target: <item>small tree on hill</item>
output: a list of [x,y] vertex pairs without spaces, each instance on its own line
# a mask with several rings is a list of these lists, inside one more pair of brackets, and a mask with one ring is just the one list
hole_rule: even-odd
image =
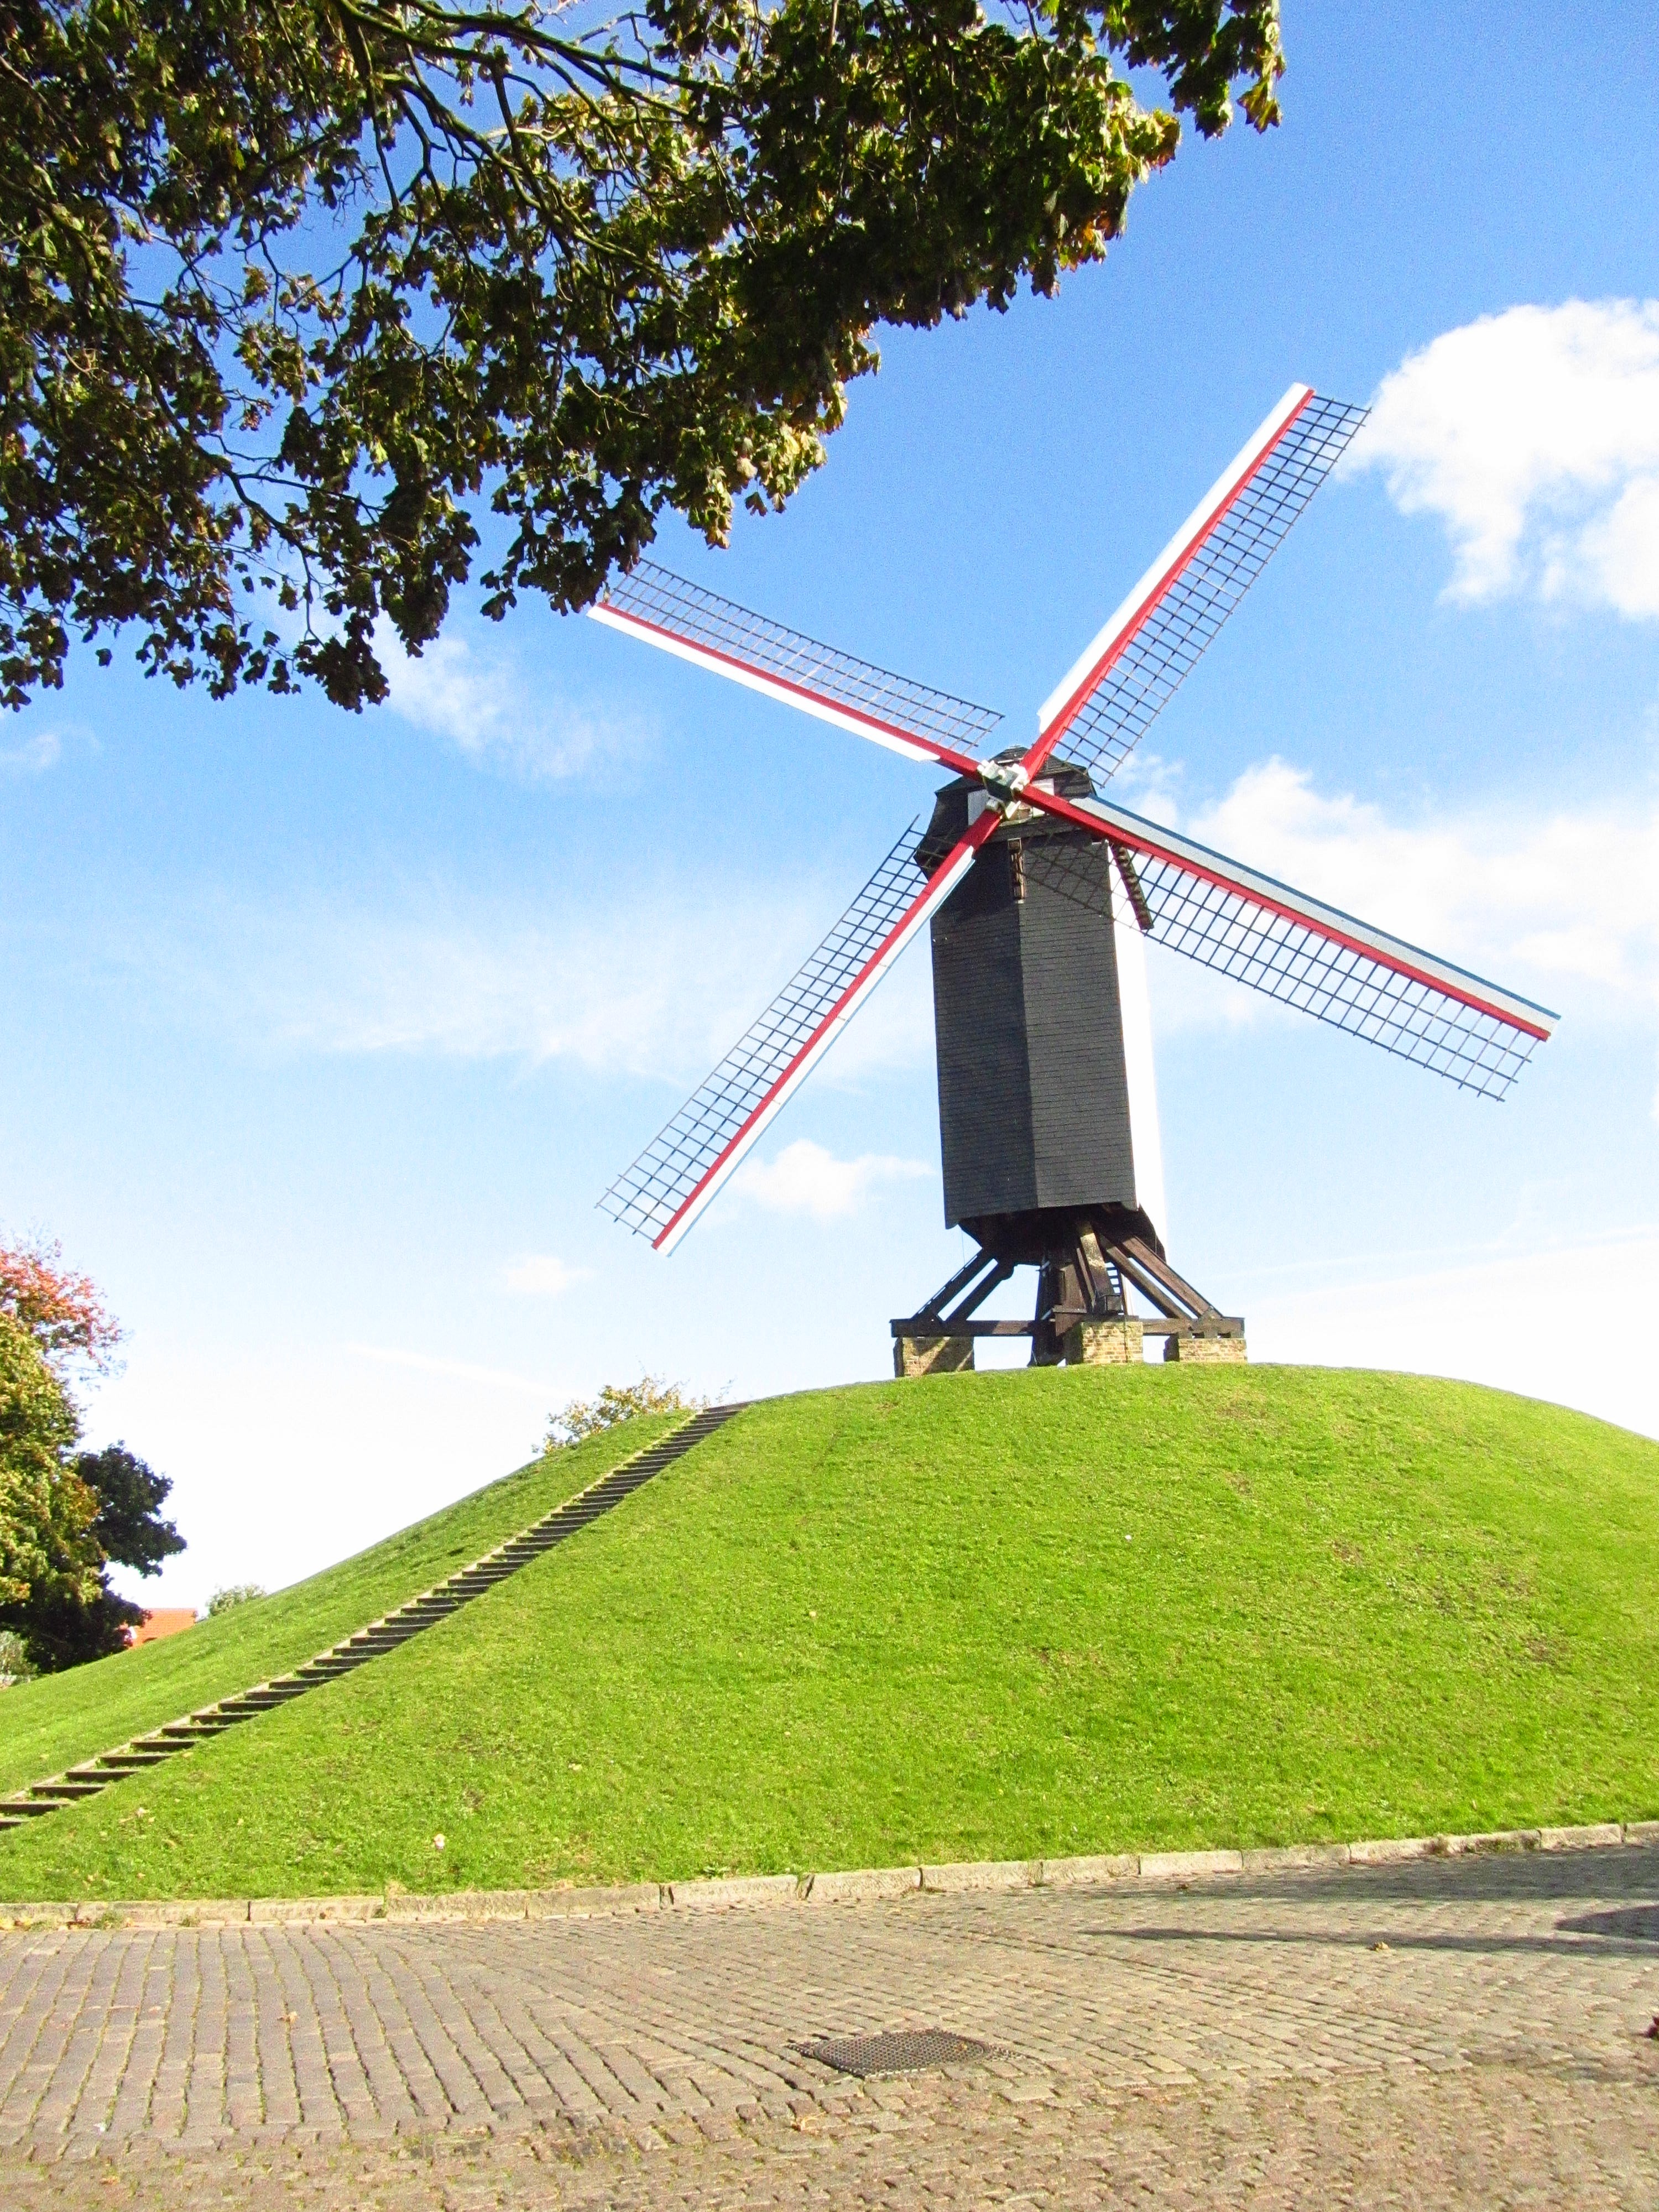
[[711,1402],[708,1398],[689,1395],[680,1386],[646,1374],[636,1383],[625,1386],[605,1385],[593,1401],[572,1400],[559,1412],[550,1415],[543,1449],[545,1452],[572,1444],[637,1416],[673,1411],[701,1411]]
[[226,1586],[214,1592],[209,1599],[207,1611],[210,1617],[216,1617],[249,1602],[264,1597],[267,1594],[263,1587],[256,1583],[250,1583]]

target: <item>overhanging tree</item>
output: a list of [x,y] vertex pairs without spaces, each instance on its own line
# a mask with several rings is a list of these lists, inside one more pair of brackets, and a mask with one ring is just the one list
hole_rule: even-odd
[[[818,463],[881,323],[927,327],[981,301],[1006,307],[1023,278],[1044,293],[1118,235],[1133,188],[1175,153],[1183,114],[1207,136],[1227,127],[1236,96],[1256,128],[1277,120],[1278,0],[1052,0],[984,13],[969,0],[665,0],[603,21],[580,6],[357,0],[16,0],[0,13],[0,696],[15,707],[60,680],[73,632],[91,643],[133,624],[145,667],[224,695],[249,681],[283,692],[309,677],[347,708],[386,696],[374,639],[383,620],[408,650],[430,641],[483,550],[479,517],[494,513],[483,611],[499,618],[526,586],[574,608],[647,545],[665,507],[723,543],[736,503],[778,507]],[[1140,68],[1161,80],[1170,112],[1144,106],[1121,71]]]

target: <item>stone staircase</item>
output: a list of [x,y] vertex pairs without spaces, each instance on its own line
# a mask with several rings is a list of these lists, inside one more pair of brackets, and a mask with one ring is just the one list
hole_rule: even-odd
[[0,1801],[0,1829],[16,1828],[154,1766],[266,1711],[272,1710],[397,1648],[583,1529],[743,1411],[743,1404],[727,1404],[701,1411],[666,1437],[632,1456],[574,1497],[477,1561],[292,1672],[184,1717],[144,1736]]

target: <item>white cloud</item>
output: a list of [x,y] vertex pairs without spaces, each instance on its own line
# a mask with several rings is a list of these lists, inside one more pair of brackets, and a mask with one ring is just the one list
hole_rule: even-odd
[[10,775],[28,775],[44,773],[57,763],[62,754],[61,733],[52,728],[36,732],[16,746],[0,748],[0,771]]
[[575,1285],[592,1279],[592,1269],[572,1266],[555,1255],[528,1254],[508,1264],[503,1274],[507,1289],[521,1295],[556,1297]]
[[[1188,817],[1182,826],[1200,841],[1456,963],[1577,1016],[1659,1012],[1659,810],[1651,803],[1603,812],[1557,811],[1529,816],[1492,810],[1395,820],[1352,796],[1321,794],[1307,773],[1276,758],[1247,770],[1220,800]],[[1188,963],[1170,957],[1160,963],[1153,1002],[1161,1029],[1272,1017],[1271,1001],[1218,979],[1197,979]]]
[[388,678],[387,709],[416,726],[447,738],[471,761],[536,782],[558,781],[579,775],[601,756],[612,760],[638,746],[640,731],[550,694],[544,684],[530,684],[504,653],[482,657],[466,639],[453,630],[442,634],[416,657],[404,653],[388,623],[378,625],[374,646]]
[[1440,514],[1451,538],[1456,561],[1449,595],[1469,604],[1528,590],[1546,599],[1607,605],[1630,617],[1659,617],[1659,301],[1573,301],[1553,308],[1523,305],[1443,334],[1385,379],[1349,465],[1382,469],[1401,511]]
[[879,1186],[891,1182],[929,1178],[934,1171],[925,1163],[888,1155],[867,1154],[843,1161],[810,1139],[797,1139],[765,1164],[751,1158],[733,1178],[732,1191],[775,1212],[806,1216],[820,1223],[849,1215]]

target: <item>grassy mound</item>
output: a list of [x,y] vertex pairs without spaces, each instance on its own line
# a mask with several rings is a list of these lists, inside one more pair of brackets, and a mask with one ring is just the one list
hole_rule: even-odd
[[304,1583],[202,1623],[179,1636],[15,1688],[0,1696],[0,1794],[13,1791],[301,1663],[488,1552],[676,1425],[672,1416],[638,1421],[525,1468]]
[[[143,1778],[0,1840],[0,1893],[15,1899],[420,1890],[1276,1841],[1659,1814],[1659,1735],[1650,1719],[1659,1664],[1659,1446],[1580,1416],[1466,1385],[1345,1371],[1152,1368],[992,1374],[818,1393],[757,1406],[583,1534],[405,1648]],[[262,1608],[274,1623],[327,1577]]]

